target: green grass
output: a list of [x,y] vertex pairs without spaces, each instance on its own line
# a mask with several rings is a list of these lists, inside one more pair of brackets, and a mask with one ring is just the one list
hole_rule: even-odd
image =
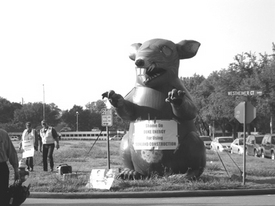
[[[235,154],[219,153],[219,155],[215,152],[207,150],[207,162],[205,170],[201,177],[193,181],[186,180],[183,175],[165,175],[162,177],[155,176],[149,179],[141,180],[115,180],[110,191],[116,192],[139,191],[164,191],[187,190],[210,190],[252,188],[258,189],[263,188],[274,188],[275,184],[275,162],[270,159],[257,158],[250,156],[246,156],[246,183],[244,186],[242,182],[241,170],[243,170],[243,156]],[[54,156],[55,168],[59,165],[65,163],[72,166],[74,177],[64,179],[56,172],[44,172],[42,166],[42,153],[36,152],[34,159],[34,171],[30,173],[31,183],[31,192],[84,192],[91,191],[96,192],[100,190],[86,188],[85,186],[88,182],[90,175],[92,169],[107,169],[107,143],[103,141],[99,141],[91,148],[93,141],[60,141],[61,148],[54,151]],[[110,167],[113,169],[123,168],[119,153],[120,141],[110,141]],[[13,172],[11,172],[10,183],[13,181]],[[16,148],[18,149],[18,142],[14,142]],[[19,160],[23,154],[18,153]]]

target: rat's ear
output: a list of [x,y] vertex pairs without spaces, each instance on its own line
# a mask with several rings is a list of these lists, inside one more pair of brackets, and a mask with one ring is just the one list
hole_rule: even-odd
[[129,58],[134,61],[135,61],[136,57],[137,50],[139,49],[142,44],[140,43],[135,43],[131,45],[131,49],[129,54]]
[[190,40],[184,40],[182,41],[177,44],[175,45],[177,45],[177,49],[179,56],[180,60],[181,59],[191,58],[195,56],[197,52],[199,47],[200,47],[200,43],[196,41]]

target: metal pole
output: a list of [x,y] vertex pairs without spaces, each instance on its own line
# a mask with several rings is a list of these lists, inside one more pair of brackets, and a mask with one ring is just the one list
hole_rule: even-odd
[[246,116],[247,104],[245,100],[244,105],[244,112],[243,116],[244,118],[243,123],[244,121],[243,126],[243,147],[244,147],[243,151],[244,149],[243,154],[243,175],[242,173],[243,177],[243,185],[245,185],[246,171],[246,141],[245,143],[246,139]]
[[107,138],[107,168],[109,171],[110,167],[110,151],[109,136],[109,131],[108,126],[106,126]]
[[45,94],[44,83],[43,86],[43,120],[45,120]]
[[270,132],[271,136],[273,132],[273,127],[272,122],[273,124],[272,120],[273,122],[272,114],[271,112],[270,126]]
[[215,137],[215,121],[213,119],[213,141]]
[[76,115],[76,131],[78,131],[78,114],[79,114],[77,110]]

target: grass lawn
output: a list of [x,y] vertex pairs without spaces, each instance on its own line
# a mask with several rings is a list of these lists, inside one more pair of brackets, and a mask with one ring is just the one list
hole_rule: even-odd
[[[251,188],[258,189],[275,188],[275,162],[270,159],[257,158],[250,156],[246,156],[246,183],[243,185],[241,174],[243,167],[243,156],[235,154],[219,153],[207,150],[207,164],[204,172],[201,177],[194,181],[189,181],[183,178],[183,175],[176,175],[160,177],[154,177],[150,179],[126,181],[120,180],[115,180],[110,191],[116,192],[137,191],[161,191],[184,190],[209,190],[232,189],[240,188],[241,189],[247,189]],[[60,143],[60,149],[54,151],[55,172],[44,172],[42,166],[42,155],[39,151],[35,153],[34,162],[34,171],[30,172],[31,186],[30,192],[84,192],[91,191],[95,192],[100,190],[89,189],[84,186],[88,183],[90,175],[92,169],[107,169],[107,143],[104,141],[97,141],[92,148],[94,141],[70,141],[62,140]],[[110,141],[110,167],[113,169],[123,168],[119,153],[120,141]],[[73,178],[68,178],[64,180],[57,172],[56,167],[64,163],[72,166],[73,174],[78,174]],[[13,173],[11,169],[10,180],[11,184],[13,181]],[[14,141],[15,148],[18,150],[18,141]],[[19,160],[23,154],[18,153]]]

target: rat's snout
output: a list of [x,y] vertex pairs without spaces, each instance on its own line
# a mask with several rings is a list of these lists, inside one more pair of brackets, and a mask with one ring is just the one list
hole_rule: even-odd
[[139,67],[143,67],[145,64],[144,60],[140,59],[137,59],[135,62],[136,66]]

